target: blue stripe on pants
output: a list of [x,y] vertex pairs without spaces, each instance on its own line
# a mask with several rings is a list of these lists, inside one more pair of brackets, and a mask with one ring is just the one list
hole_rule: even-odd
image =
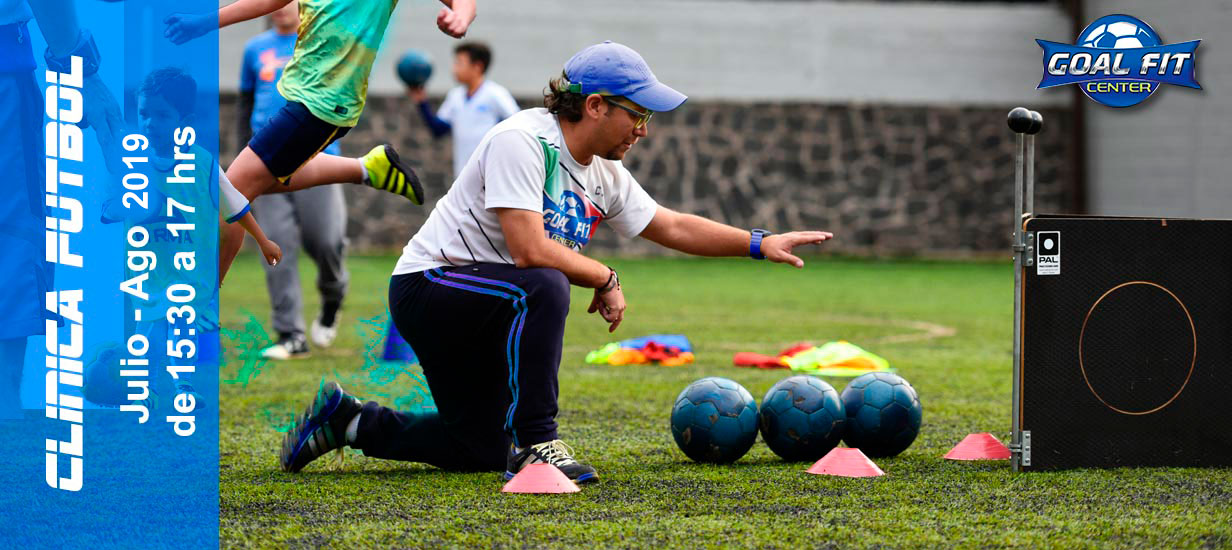
[[[438,268],[424,272],[430,282],[455,288],[503,298],[511,300],[516,315],[511,324],[510,331],[506,346],[506,356],[510,374],[508,382],[512,397],[512,402],[506,415],[505,428],[512,435],[515,445],[520,447],[516,431],[513,426],[513,416],[516,410],[518,401],[518,386],[517,379],[521,336],[528,310],[525,291],[515,286],[501,281],[452,273],[445,273]],[[517,292],[517,296],[509,293],[450,280],[444,278],[470,280],[509,289]]]

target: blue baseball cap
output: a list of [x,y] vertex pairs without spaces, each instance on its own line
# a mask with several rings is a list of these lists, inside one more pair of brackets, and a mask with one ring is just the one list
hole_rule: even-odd
[[687,100],[687,96],[658,81],[643,58],[631,48],[611,41],[606,41],[586,48],[574,55],[565,65],[565,74],[570,84],[570,91],[587,95],[598,94],[622,96],[652,111],[661,112],[674,110]]

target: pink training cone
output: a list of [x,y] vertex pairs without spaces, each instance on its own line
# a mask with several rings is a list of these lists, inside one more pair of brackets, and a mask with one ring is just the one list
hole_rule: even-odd
[[944,456],[945,459],[956,460],[1010,460],[1010,450],[995,437],[988,433],[976,433],[967,436]]
[[512,493],[544,494],[567,493],[573,493],[581,491],[576,484],[555,466],[547,463],[537,463],[526,466],[508,482],[503,487],[501,492]]
[[811,474],[828,475],[847,477],[874,477],[884,475],[883,471],[857,448],[848,448],[836,447],[811,466],[806,472]]

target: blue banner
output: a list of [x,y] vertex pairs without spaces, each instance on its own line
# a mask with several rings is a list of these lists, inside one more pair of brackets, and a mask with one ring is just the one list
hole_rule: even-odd
[[1044,72],[1038,88],[1042,88],[1095,81],[1121,81],[1154,82],[1201,89],[1195,78],[1195,52],[1201,40],[1151,47],[1124,49],[1107,49],[1054,42],[1036,39],[1037,43],[1043,48]]
[[215,0],[156,1],[19,0],[0,3],[0,170],[12,192],[0,215],[0,308],[9,314],[0,326],[0,430],[10,450],[0,469],[9,485],[0,500],[0,514],[6,526],[0,540],[4,547],[218,547],[218,394],[217,258],[218,50],[216,35],[177,46],[165,39],[163,20],[170,12],[216,13]]

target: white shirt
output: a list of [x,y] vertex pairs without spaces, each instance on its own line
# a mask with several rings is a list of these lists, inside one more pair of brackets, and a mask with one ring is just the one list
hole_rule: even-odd
[[511,208],[542,212],[546,237],[581,252],[601,222],[606,221],[622,236],[631,237],[639,235],[654,217],[658,205],[641,187],[621,162],[593,157],[588,167],[578,164],[568,150],[556,117],[542,108],[521,111],[493,128],[482,140],[448,192],[437,204],[425,223],[405,247],[393,274],[414,273],[437,267],[478,263],[514,264],[494,209]]
[[448,92],[437,113],[437,117],[450,124],[453,143],[454,177],[458,176],[474,151],[488,131],[501,121],[508,118],[519,111],[518,105],[508,90],[502,86],[485,79],[473,96],[467,97],[467,86],[455,87]]

